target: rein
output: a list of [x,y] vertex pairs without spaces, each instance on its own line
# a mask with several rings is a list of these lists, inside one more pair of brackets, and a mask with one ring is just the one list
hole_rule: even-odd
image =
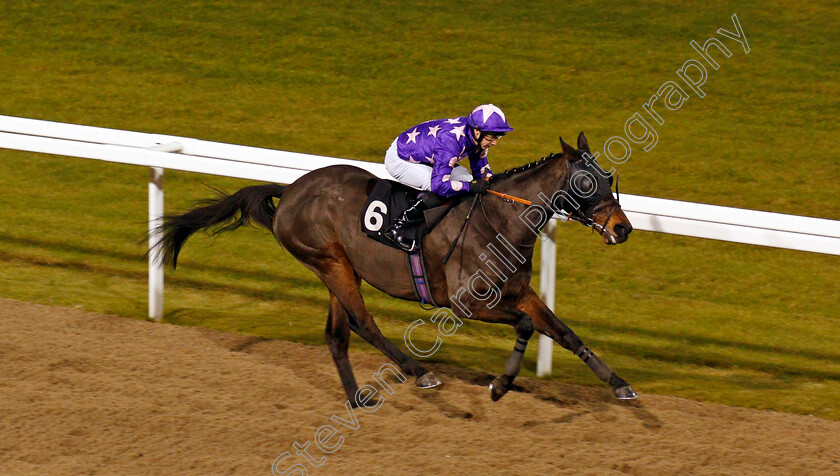
[[443,260],[443,264],[446,265],[454,250],[456,245],[463,233],[472,216],[472,213],[480,199],[480,195],[476,194],[474,198],[470,208],[462,225],[456,237]]
[[495,195],[510,203],[511,202],[517,202],[523,204],[530,207],[533,203],[531,201],[517,197],[509,195],[499,192],[491,190],[487,190],[488,193]]
[[[572,213],[567,214],[565,219],[575,221],[584,225],[601,234],[606,231],[606,226],[610,219],[620,206],[620,195],[618,183],[618,177],[616,173],[616,201],[611,204],[599,204],[591,211],[587,217],[580,216],[576,216]],[[521,198],[492,190],[487,190],[488,193],[499,197],[509,203],[517,202],[529,206],[534,205],[531,201]],[[591,218],[596,214],[596,213],[610,205],[613,207],[602,225]],[[487,216],[482,202],[481,207],[483,215],[490,225],[494,232],[498,233],[489,220]],[[454,244],[449,253],[454,249]],[[468,214],[467,220],[469,220],[470,214]],[[529,246],[527,245],[517,245],[520,246]],[[471,207],[470,213],[473,211]],[[458,236],[460,238],[460,231]],[[473,207],[475,206],[475,201]]]
[[[476,193],[470,208],[460,229],[443,260],[443,264],[446,265],[450,258],[456,246],[471,218],[476,205],[480,204],[482,213],[489,226],[496,235],[500,234],[488,218],[483,204],[482,195]],[[521,198],[490,190],[487,192],[500,197],[508,203],[517,202],[530,206],[533,202]],[[516,244],[516,246],[525,247],[533,247],[535,243],[530,244]]]
[[[481,209],[483,215],[488,224],[493,232],[497,235],[501,234],[493,225],[486,213],[483,203],[483,201],[480,201]],[[515,247],[516,246],[524,248],[530,248],[535,246],[536,242],[528,244],[514,243]],[[521,199],[522,200],[527,202],[527,200]]]

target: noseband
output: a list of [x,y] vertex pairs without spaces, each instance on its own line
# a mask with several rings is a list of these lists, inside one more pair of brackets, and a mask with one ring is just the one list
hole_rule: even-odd
[[[589,227],[594,231],[597,231],[601,236],[606,230],[606,226],[612,216],[618,209],[621,205],[616,201],[612,203],[602,203],[595,207],[589,216],[585,217],[584,216],[568,215],[568,219],[575,221]],[[601,210],[610,206],[612,207],[608,215],[603,224],[601,224],[594,220],[594,215]]]

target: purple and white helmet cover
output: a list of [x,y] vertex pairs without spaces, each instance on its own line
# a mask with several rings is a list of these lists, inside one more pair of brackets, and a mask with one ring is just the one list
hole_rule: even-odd
[[506,117],[502,110],[493,104],[485,104],[477,107],[471,112],[467,118],[467,125],[472,128],[485,132],[492,132],[505,133],[513,130],[506,121]]

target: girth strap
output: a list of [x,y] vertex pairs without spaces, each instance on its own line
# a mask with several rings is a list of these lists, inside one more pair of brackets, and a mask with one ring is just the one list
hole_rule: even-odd
[[435,307],[438,307],[433,300],[428,284],[427,274],[423,262],[422,249],[417,249],[416,251],[408,253],[408,262],[411,273],[415,291],[420,301],[421,305],[426,304],[430,304]]

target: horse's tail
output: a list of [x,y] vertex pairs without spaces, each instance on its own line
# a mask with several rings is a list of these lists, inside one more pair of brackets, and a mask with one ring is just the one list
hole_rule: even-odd
[[218,190],[218,197],[199,202],[199,207],[180,215],[165,215],[163,224],[158,229],[163,235],[157,250],[165,263],[176,267],[179,253],[183,245],[192,234],[208,227],[212,235],[234,230],[253,221],[273,232],[273,220],[277,209],[272,199],[281,197],[285,186],[272,184],[245,187],[230,196]]

